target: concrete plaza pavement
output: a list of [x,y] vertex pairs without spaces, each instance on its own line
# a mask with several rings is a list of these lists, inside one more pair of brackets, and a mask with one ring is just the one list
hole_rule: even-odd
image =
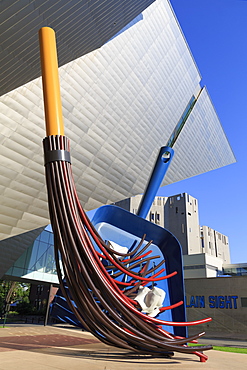
[[[172,358],[156,358],[148,356],[140,355],[114,347],[108,346],[102,343],[90,334],[79,329],[69,326],[50,326],[34,325],[30,326],[26,325],[16,326],[11,326],[0,329],[0,370],[69,370],[85,369],[88,370],[131,370],[188,369],[247,369],[247,355],[234,353],[223,352],[212,350],[206,352],[209,358],[206,363],[200,363],[199,358],[194,355],[181,354],[176,352]],[[209,339],[203,341],[203,337],[200,341],[203,343],[208,344]],[[227,343],[232,346],[235,344],[228,339]],[[216,340],[221,346],[224,340]],[[240,342],[244,347],[246,342]]]

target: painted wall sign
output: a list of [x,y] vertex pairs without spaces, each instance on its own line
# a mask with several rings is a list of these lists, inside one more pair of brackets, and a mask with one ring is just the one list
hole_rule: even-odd
[[237,302],[238,296],[229,295],[229,296],[225,295],[225,296],[221,295],[217,296],[218,295],[211,295],[206,298],[205,300],[205,296],[194,296],[192,295],[189,301],[186,296],[186,307],[189,308],[193,307],[196,308],[205,308],[206,302],[209,308],[230,309],[237,309]]

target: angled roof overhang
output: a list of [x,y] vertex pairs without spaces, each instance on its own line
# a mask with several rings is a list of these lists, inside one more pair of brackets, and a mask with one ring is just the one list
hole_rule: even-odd
[[59,67],[90,52],[101,47],[105,43],[150,5],[155,0],[79,0],[44,0],[46,1],[35,0],[25,1],[8,0],[0,2],[0,42],[1,46],[0,59],[0,96],[40,76],[39,48],[38,39],[38,31],[41,27],[46,26],[53,27],[57,34],[57,45],[59,52]]
[[[143,192],[160,147],[166,144],[192,96],[196,96],[197,101],[174,147],[175,155],[163,184],[168,184],[233,163],[235,159],[206,89],[201,90],[199,72],[168,1],[164,0],[157,0],[142,13],[142,20],[135,22],[98,49],[70,61],[59,68],[65,130],[65,134],[71,139],[71,148],[73,172],[79,197],[85,209],[90,210]],[[0,195],[1,215],[0,241],[42,227],[49,223],[42,150],[42,142],[45,132],[41,78],[39,77],[7,93],[0,97],[0,152],[1,172],[0,181],[1,191]],[[38,44],[37,31],[41,24],[37,24],[31,37],[36,40],[31,45]],[[64,52],[60,31],[57,27],[58,47]],[[41,68],[36,54],[35,69]],[[77,1],[65,2],[58,3],[77,3]],[[82,38],[77,35],[77,43]],[[69,44],[72,48],[73,36]],[[46,5],[55,2],[45,1]],[[138,2],[146,5],[151,2]],[[112,4],[122,2],[109,1]],[[75,32],[72,26],[71,32]]]

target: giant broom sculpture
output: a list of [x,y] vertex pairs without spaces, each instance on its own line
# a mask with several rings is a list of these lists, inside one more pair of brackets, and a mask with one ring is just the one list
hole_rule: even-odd
[[[145,253],[147,246],[142,247],[145,237],[141,241],[132,251],[126,254],[115,251],[103,241],[93,226],[82,208],[77,195],[73,178],[70,159],[70,143],[68,138],[64,136],[64,132],[58,72],[55,32],[50,27],[42,27],[39,32],[46,126],[47,137],[43,141],[44,146],[45,168],[50,218],[54,236],[54,243],[57,272],[62,292],[71,310],[86,330],[90,331],[93,335],[106,344],[134,351],[141,354],[148,354],[154,356],[172,356],[174,351],[197,354],[202,362],[206,361],[207,357],[202,351],[211,349],[213,346],[202,346],[199,353],[197,346],[186,346],[188,342],[195,343],[197,338],[201,337],[204,333],[188,338],[177,337],[163,329],[161,325],[176,326],[188,326],[209,322],[210,318],[192,322],[173,322],[156,319],[142,312],[138,302],[131,297],[131,293],[136,292],[139,286],[171,277],[175,272],[164,277],[159,277],[162,269],[154,274],[154,270],[160,267],[149,268],[149,263],[154,257],[148,257],[149,253]],[[122,282],[115,279],[118,272],[124,273],[128,277],[127,282]],[[162,308],[161,310],[171,309],[183,303],[179,302],[172,306]],[[110,275],[108,271],[110,265],[110,272],[113,268],[116,274]],[[139,272],[135,271],[137,266],[140,266]],[[65,282],[69,289],[65,290]]]

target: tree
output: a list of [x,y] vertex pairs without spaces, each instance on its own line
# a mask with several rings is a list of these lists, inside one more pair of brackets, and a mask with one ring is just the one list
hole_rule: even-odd
[[18,301],[22,301],[25,298],[26,303],[29,299],[30,284],[16,282],[3,280],[0,280],[0,313],[1,317],[2,317],[6,310],[7,305],[10,304],[14,303]]
[[27,315],[32,313],[33,309],[32,304],[30,302],[28,297],[23,297],[23,299],[17,303],[16,307],[16,311],[21,315]]

